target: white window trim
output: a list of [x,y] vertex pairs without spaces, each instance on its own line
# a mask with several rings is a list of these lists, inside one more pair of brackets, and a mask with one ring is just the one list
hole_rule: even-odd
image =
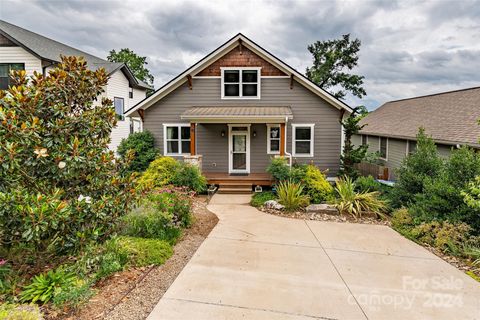
[[[221,67],[221,99],[230,100],[257,100],[261,98],[261,67]],[[257,96],[251,96],[243,97],[242,75],[243,70],[257,70]],[[239,97],[231,96],[225,96],[224,71],[228,71],[231,70],[239,70]]]
[[[164,123],[163,126],[163,146],[164,144],[163,154],[166,156],[177,156],[190,155],[190,153],[182,153],[182,149],[181,142],[183,141],[187,141],[187,140],[183,140],[181,138],[181,127],[186,127],[190,128],[190,124],[188,123]],[[168,153],[167,150],[168,150],[167,145],[167,127],[178,127],[179,133],[179,137],[177,140],[179,143],[179,153]],[[191,136],[189,140],[188,141],[191,141]],[[175,140],[170,139],[173,141]]]
[[[314,139],[315,133],[314,128],[315,124],[299,124],[295,123],[297,124],[291,124],[292,128],[292,156],[297,157],[313,157],[314,155]],[[296,128],[298,127],[308,127],[311,129],[310,146],[310,154],[296,153],[296,143],[295,145],[296,139]],[[301,141],[305,141],[307,140],[303,140]]]
[[386,152],[385,157],[378,156],[380,160],[388,161],[388,156],[389,142],[389,138],[387,137],[380,137],[379,135],[378,144],[378,150],[380,155],[381,153],[381,142],[382,138],[385,138],[386,140]]
[[[280,150],[276,151],[271,151],[271,140],[270,129],[273,128],[279,128],[279,135],[278,139],[279,143],[279,147],[281,148],[280,144],[281,142],[281,133],[280,124],[267,124],[267,154],[280,154]],[[275,139],[276,141],[276,138]]]

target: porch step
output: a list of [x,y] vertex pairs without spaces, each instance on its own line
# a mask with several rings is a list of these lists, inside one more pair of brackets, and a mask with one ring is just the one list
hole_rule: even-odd
[[223,194],[248,194],[252,193],[252,185],[251,183],[243,182],[230,182],[226,183],[221,183],[219,186],[218,193]]

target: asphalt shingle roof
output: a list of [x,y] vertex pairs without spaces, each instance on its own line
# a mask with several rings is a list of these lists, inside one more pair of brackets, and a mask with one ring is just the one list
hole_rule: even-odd
[[366,116],[359,124],[366,125],[360,132],[364,134],[403,138],[415,138],[419,128],[424,127],[427,134],[438,142],[455,143],[463,143],[475,146],[480,146],[480,126],[478,122],[480,118],[480,87],[466,89],[388,102]]

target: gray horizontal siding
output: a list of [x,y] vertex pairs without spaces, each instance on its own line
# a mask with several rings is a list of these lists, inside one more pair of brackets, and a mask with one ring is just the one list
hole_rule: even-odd
[[[341,127],[339,123],[340,111],[333,107],[295,81],[293,89],[290,89],[290,80],[282,78],[265,78],[261,80],[261,100],[222,100],[220,96],[220,78],[198,78],[193,80],[193,89],[189,89],[186,83],[181,86],[145,111],[145,117],[144,128],[154,134],[157,146],[163,154],[163,123],[181,123],[180,115],[187,109],[193,106],[291,106],[293,114],[292,123],[315,123],[314,158],[296,158],[297,162],[307,163],[312,161],[324,170],[328,168],[333,175],[338,171],[341,146]],[[216,144],[209,139],[221,137],[218,131],[220,127],[216,126],[207,129],[207,125],[198,126],[197,137],[198,154],[203,154],[205,170],[209,170],[216,164],[215,171],[228,171],[228,138],[224,137],[225,144],[220,143]],[[252,138],[251,155],[251,172],[263,172],[268,164],[270,156],[266,154],[266,130],[265,125],[252,125],[252,133],[254,127],[258,129],[256,138]],[[291,153],[292,147],[291,135],[292,130],[290,125],[287,125],[287,151]],[[225,152],[221,152],[220,148],[225,148]],[[209,140],[208,142],[200,141],[204,139]],[[223,126],[228,134],[227,127]]]

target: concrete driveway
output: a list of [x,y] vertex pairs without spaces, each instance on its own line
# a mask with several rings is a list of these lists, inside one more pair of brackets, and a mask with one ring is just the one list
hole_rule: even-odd
[[208,209],[218,215],[220,221],[204,242],[152,312],[149,319],[322,319],[480,319],[480,284],[423,248],[404,238],[388,227],[382,226],[297,220],[267,215],[247,205],[250,196],[224,195],[214,195]]

